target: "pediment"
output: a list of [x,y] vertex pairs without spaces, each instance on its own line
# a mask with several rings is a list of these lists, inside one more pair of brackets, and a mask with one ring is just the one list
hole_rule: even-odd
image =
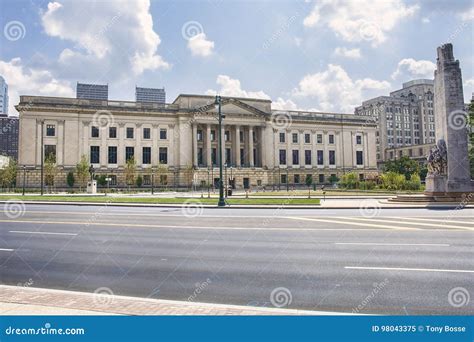
[[[226,114],[248,115],[257,116],[264,116],[268,114],[264,111],[238,99],[232,98],[222,98],[222,105],[221,110]],[[208,104],[197,109],[197,111],[214,113],[218,111],[217,110],[214,104]]]

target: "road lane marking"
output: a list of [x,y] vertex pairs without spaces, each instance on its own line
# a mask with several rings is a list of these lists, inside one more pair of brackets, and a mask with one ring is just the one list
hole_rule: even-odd
[[[52,221],[22,220],[15,219],[13,220],[0,220],[0,222],[15,223],[47,224],[69,225],[82,226],[86,225],[91,226],[105,226],[122,227],[153,228],[176,229],[192,229],[215,230],[258,230],[281,231],[355,231],[374,230],[369,228],[357,228],[359,229],[351,228],[299,228],[281,227],[277,228],[261,227],[223,227],[215,226],[211,227],[199,226],[183,226],[161,225],[157,225],[135,224],[125,223],[89,222]],[[415,229],[409,228],[411,230]]]
[[0,248],[0,251],[7,251],[10,252],[15,250],[12,249]]
[[330,219],[322,219],[299,217],[285,217],[283,218],[298,220],[314,221],[316,222],[333,223],[347,225],[351,225],[367,227],[371,227],[382,228],[400,230],[421,230],[421,229],[410,227],[393,226],[365,223],[346,221],[342,221]]
[[448,244],[441,244],[433,243],[435,244],[427,243],[387,243],[367,242],[337,242],[334,244],[339,245],[370,245],[391,246],[432,246],[447,247],[451,246]]
[[[403,224],[413,225],[424,226],[434,227],[453,228],[457,229],[474,230],[473,228],[466,227],[462,226],[439,224],[430,223],[414,222],[412,222],[406,221],[411,219],[403,216]],[[365,218],[353,217],[349,218],[341,217],[336,217],[339,219],[347,219],[358,220],[366,222],[373,222],[394,223],[399,223],[395,221],[386,220],[379,218]],[[399,221],[402,218],[398,218]]]
[[75,233],[68,233],[52,232],[34,231],[9,231],[9,233],[27,234],[31,234],[50,235],[61,235],[72,236],[76,236],[79,234]]
[[445,269],[437,269],[415,268],[403,268],[381,267],[375,267],[353,266],[346,266],[343,268],[348,269],[369,270],[377,270],[398,271],[407,271],[428,272],[440,272],[461,273],[474,273],[474,270],[467,270]]
[[[437,222],[440,223],[440,222],[455,223],[461,224],[474,226],[474,221],[461,221],[460,219],[465,218],[461,216],[459,220],[448,220],[441,217],[438,219],[419,218],[417,217],[403,217],[406,219],[417,221]],[[396,219],[400,219],[400,217],[387,216],[386,218]],[[470,228],[466,227],[464,227],[468,229]]]

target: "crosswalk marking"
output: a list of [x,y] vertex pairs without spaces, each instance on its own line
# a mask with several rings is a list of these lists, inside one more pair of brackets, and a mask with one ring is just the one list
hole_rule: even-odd
[[[473,228],[471,228],[463,226],[453,225],[439,224],[431,223],[415,222],[411,222],[407,221],[412,219],[410,218],[404,217],[403,220],[403,224],[412,225],[424,226],[433,227],[452,228],[470,230],[474,230]],[[393,221],[381,218],[366,218],[352,217],[349,219],[355,220],[359,220],[367,222],[374,222],[393,223],[397,224],[398,222]],[[344,217],[336,217],[339,219],[344,219],[346,218]],[[399,221],[402,218],[398,218]]]
[[[387,229],[404,230],[419,230],[421,229],[411,227],[395,226],[384,225],[365,223],[346,221],[342,221],[331,219],[310,218],[304,217],[284,217],[284,218],[296,220],[300,220],[320,222],[327,223],[334,223],[346,225],[351,225],[367,227],[383,228]],[[351,218],[347,217],[348,221],[349,220],[354,218]]]

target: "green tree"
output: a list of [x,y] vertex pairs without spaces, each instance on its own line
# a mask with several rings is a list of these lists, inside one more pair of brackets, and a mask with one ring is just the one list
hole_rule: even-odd
[[411,175],[415,173],[420,174],[420,166],[418,162],[412,159],[407,156],[403,156],[400,158],[395,160],[387,161],[384,166],[384,172],[392,172],[404,175],[406,180],[410,180]]
[[159,183],[161,186],[166,185],[167,185],[167,182],[164,181],[165,175],[167,175],[168,170],[168,166],[167,165],[159,162],[157,167],[153,169],[154,175],[154,182],[155,184]]
[[350,172],[343,175],[342,175],[341,179],[339,183],[342,187],[349,189],[354,189],[358,188],[359,183],[359,179],[357,174],[354,172]]
[[312,175],[308,174],[305,179],[305,183],[308,188],[308,198],[311,198],[311,187],[313,183],[313,179]]
[[82,186],[85,186],[89,176],[89,164],[86,155],[82,155],[80,161],[76,166],[76,171],[79,183],[80,189],[81,192],[82,190]]
[[16,182],[17,168],[18,170],[17,161],[10,157],[8,165],[5,168],[0,170],[0,181],[3,188],[11,188],[15,186]]
[[95,178],[97,182],[98,185],[103,187],[104,186],[108,185],[107,184],[106,177],[107,179],[106,175],[96,175]]
[[66,181],[68,186],[71,188],[74,186],[75,180],[74,173],[71,171],[69,171],[67,175]]
[[129,190],[130,190],[130,186],[135,184],[136,173],[137,167],[136,162],[134,157],[130,157],[126,162],[126,166],[124,171],[125,175],[126,184],[129,186]]
[[141,188],[143,183],[143,179],[141,175],[139,175],[136,179],[136,186],[139,188]]
[[339,179],[336,175],[331,175],[329,178],[329,182],[332,184],[336,183],[340,180]]
[[44,162],[44,168],[45,182],[46,186],[49,186],[51,192],[51,189],[54,185],[55,179],[58,172],[58,169],[56,163],[56,156],[52,153],[45,157],[46,158]]

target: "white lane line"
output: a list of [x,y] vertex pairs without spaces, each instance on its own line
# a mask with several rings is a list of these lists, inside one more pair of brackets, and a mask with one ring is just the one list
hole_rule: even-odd
[[0,248],[0,251],[7,251],[10,252],[15,250],[11,249]]
[[334,244],[339,245],[370,245],[391,246],[431,246],[444,247],[448,247],[451,245],[447,244],[441,244],[433,243],[435,244],[427,243],[391,243],[361,242],[337,242]]
[[61,235],[72,236],[76,236],[79,234],[75,233],[66,233],[52,232],[34,231],[9,231],[9,233],[27,234],[31,234],[50,235]]
[[[449,220],[442,217],[438,219],[419,218],[417,217],[403,217],[406,219],[417,221],[436,222],[440,223],[444,222],[449,223],[456,223],[461,224],[474,226],[474,220],[466,221],[459,220],[463,217],[458,220]],[[400,219],[400,217],[387,216],[386,218],[395,219]]]
[[[397,219],[400,220],[398,221],[402,220],[403,224],[421,226],[435,227],[450,228],[469,230],[474,230],[474,228],[469,228],[469,227],[453,225],[439,224],[430,223],[414,222],[409,222],[410,218],[406,217],[401,218],[401,217]],[[343,217],[336,217],[339,219],[349,219],[362,221],[367,222],[372,222],[393,223],[397,223],[399,222],[395,221],[377,218],[367,218],[353,217],[349,218]]]
[[296,217],[282,217],[284,218],[296,220],[302,220],[320,222],[329,223],[333,223],[345,225],[351,225],[367,227],[371,227],[382,228],[400,230],[419,230],[421,229],[410,227],[394,226],[365,223],[346,221],[342,221],[331,219],[318,219],[314,218]]
[[437,269],[415,268],[403,268],[381,267],[375,267],[353,266],[346,266],[343,268],[348,269],[369,270],[377,270],[398,271],[407,271],[428,272],[440,272],[461,273],[474,273],[474,270],[467,270],[445,269]]

